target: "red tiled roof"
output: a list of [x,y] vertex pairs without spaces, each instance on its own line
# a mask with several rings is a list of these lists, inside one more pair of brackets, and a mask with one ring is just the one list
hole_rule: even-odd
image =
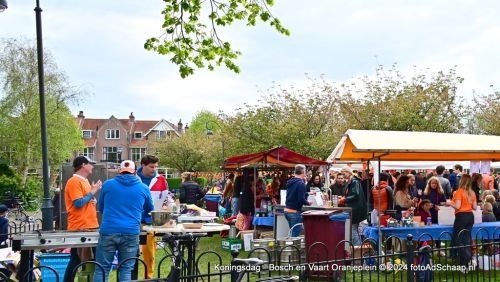
[[144,133],[142,134],[144,134],[156,125],[159,121],[145,120],[136,120],[135,123],[135,127],[134,125],[133,131],[139,131]]
[[135,139],[132,139],[130,143],[130,146],[128,147],[147,147],[147,140],[143,139],[139,140]]
[[86,147],[91,147],[95,146],[96,138],[94,134],[91,138],[90,138],[85,139],[84,137],[84,142]]
[[96,127],[100,127],[110,119],[89,119],[85,118],[83,121],[83,124],[81,124],[81,130],[90,130],[94,131],[98,128]]

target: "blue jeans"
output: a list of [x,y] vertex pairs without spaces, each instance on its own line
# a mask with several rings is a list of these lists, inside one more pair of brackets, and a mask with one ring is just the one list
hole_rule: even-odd
[[[118,260],[119,264],[128,258],[132,258],[137,256],[139,245],[139,235],[127,234],[114,234],[106,235],[100,234],[96,252],[96,262],[103,266],[104,271],[105,281],[108,281],[108,276],[111,269],[114,256],[116,251],[118,251]],[[130,260],[119,267],[119,281],[131,281],[131,273],[136,261],[134,260]],[[103,274],[100,267],[96,266],[94,276],[94,281],[103,281],[102,278]]]
[[359,223],[355,224],[352,224],[351,232],[352,234],[352,239],[351,243],[355,246],[360,246],[362,243],[360,236],[358,230],[359,232]]
[[231,206],[232,214],[233,216],[237,216],[237,215],[239,211],[239,198],[233,197],[232,196],[231,202]]
[[[297,224],[302,222],[301,212],[298,211],[294,213],[289,212],[285,212],[284,214],[289,226],[289,228],[291,228]],[[302,226],[295,226],[297,227],[293,228],[291,235],[293,237],[298,237],[300,234],[302,230]]]

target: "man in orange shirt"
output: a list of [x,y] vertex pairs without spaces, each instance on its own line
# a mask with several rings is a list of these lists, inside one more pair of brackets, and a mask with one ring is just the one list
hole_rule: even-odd
[[[101,189],[102,183],[100,180],[96,183],[90,184],[87,178],[92,172],[94,162],[83,156],[79,156],[74,159],[73,166],[75,172],[71,178],[67,181],[65,188],[65,203],[68,217],[67,220],[68,224],[67,229],[71,231],[82,230],[95,229],[99,228],[96,209],[96,203],[95,194]],[[66,269],[64,278],[64,282],[73,282],[72,275],[73,269],[85,259],[79,257],[78,248],[72,248],[71,253],[70,260]]]

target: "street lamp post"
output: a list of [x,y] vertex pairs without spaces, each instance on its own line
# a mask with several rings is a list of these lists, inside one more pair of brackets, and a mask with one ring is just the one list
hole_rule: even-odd
[[0,0],[0,12],[2,12],[8,8],[8,4],[6,0]]
[[44,197],[42,207],[42,222],[43,220],[42,230],[47,231],[53,231],[53,205],[50,197],[49,182],[48,146],[47,143],[47,129],[46,120],[45,99],[44,75],[43,54],[42,27],[41,14],[42,10],[40,7],[39,0],[36,0],[36,8],[34,9],[36,14],[36,26],[37,46],[38,68],[39,90],[40,110],[41,132],[42,158],[43,184]]
[[[42,225],[42,230],[47,231],[53,231],[53,205],[50,197],[49,182],[48,146],[47,143],[47,129],[46,120],[45,99],[44,75],[43,56],[42,32],[41,15],[42,10],[39,4],[39,0],[36,0],[36,8],[34,9],[36,14],[36,25],[37,47],[38,74],[39,86],[40,113],[41,127],[42,166],[43,178],[43,187],[44,195],[43,202],[41,207],[43,224]],[[0,12],[2,12],[8,8],[7,0],[0,0]]]
[[[219,127],[221,126],[217,123],[213,121],[208,121],[205,123],[206,131],[206,135],[209,137],[214,135],[214,133],[212,129],[209,126],[210,123],[214,123],[218,125]],[[222,149],[222,153],[221,170],[225,169],[224,168],[224,166],[225,148],[224,139],[222,138],[221,137]]]

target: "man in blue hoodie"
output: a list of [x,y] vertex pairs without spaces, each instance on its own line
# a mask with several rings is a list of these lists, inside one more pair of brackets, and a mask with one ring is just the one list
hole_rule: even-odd
[[[290,228],[297,224],[302,222],[301,214],[301,210],[303,205],[311,205],[307,200],[306,186],[305,182],[306,180],[306,168],[303,164],[299,164],[295,166],[294,173],[294,177],[288,180],[286,184],[286,188],[287,192],[286,196],[285,217],[286,218]],[[293,228],[291,236],[295,237],[299,236],[302,229],[299,225],[298,227]]]
[[[97,267],[94,276],[94,281],[103,281],[102,275],[108,282],[108,275],[111,269],[114,256],[116,251],[118,251],[118,262],[120,263],[129,258],[136,257],[139,246],[139,236],[141,224],[141,220],[143,213],[150,213],[154,208],[153,203],[149,189],[135,174],[135,165],[133,161],[127,160],[120,163],[119,175],[113,179],[108,180],[103,184],[97,205],[98,209],[102,216],[102,220],[99,232],[100,234],[96,252],[96,262],[102,265],[104,273]],[[123,263],[119,273],[119,281],[131,281],[131,272],[134,266],[134,259]]]

